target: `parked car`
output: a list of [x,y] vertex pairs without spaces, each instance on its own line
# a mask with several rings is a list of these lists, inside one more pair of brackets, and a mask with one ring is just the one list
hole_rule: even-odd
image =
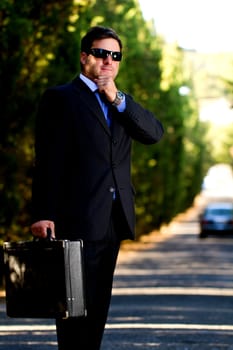
[[211,234],[233,234],[233,203],[229,202],[215,202],[207,205],[203,212],[200,216],[200,238],[204,238]]

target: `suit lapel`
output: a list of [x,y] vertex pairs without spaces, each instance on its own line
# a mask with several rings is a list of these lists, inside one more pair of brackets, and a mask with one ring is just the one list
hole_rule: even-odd
[[99,121],[100,123],[108,134],[111,135],[111,132],[107,124],[104,114],[100,105],[95,95],[79,77],[78,77],[73,80],[73,85],[76,92],[79,96],[82,101],[86,106]]

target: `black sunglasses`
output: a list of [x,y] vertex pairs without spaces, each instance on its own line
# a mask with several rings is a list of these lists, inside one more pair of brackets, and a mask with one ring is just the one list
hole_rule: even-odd
[[91,48],[87,53],[92,55],[97,58],[101,58],[105,59],[110,55],[114,61],[121,61],[122,57],[122,53],[119,51],[111,51],[99,48]]

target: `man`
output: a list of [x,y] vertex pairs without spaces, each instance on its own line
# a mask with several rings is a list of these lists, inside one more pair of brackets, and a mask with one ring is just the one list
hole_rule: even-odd
[[121,239],[134,239],[135,214],[134,209],[134,190],[131,183],[130,172],[130,154],[132,138],[144,144],[153,144],[160,140],[163,134],[163,128],[160,122],[148,111],[135,102],[132,97],[119,91],[115,83],[122,55],[122,43],[117,34],[110,28],[97,26],[90,29],[81,41],[81,74],[68,84],[48,89],[43,95],[39,108],[36,126],[36,140],[35,144],[36,156],[35,169],[32,194],[33,216],[32,232],[34,236],[46,237],[48,227],[52,232],[52,236],[58,239],[67,239],[71,240],[82,239],[84,243],[84,255],[86,282],[87,317],[66,320],[60,319],[56,320],[58,343],[59,350],[99,350],[108,313],[111,295],[113,276]]

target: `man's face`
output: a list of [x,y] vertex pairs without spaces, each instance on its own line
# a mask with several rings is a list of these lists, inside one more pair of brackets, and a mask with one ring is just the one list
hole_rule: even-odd
[[[117,75],[119,68],[119,61],[114,61],[110,55],[105,58],[99,58],[95,57],[91,54],[88,54],[82,51],[80,59],[82,66],[82,73],[90,79],[93,80],[98,78],[103,75],[112,77],[113,81]],[[107,39],[95,40],[93,43],[91,48],[108,50],[111,51],[115,51],[119,52],[120,48],[119,44],[116,39],[110,38],[105,38]]]

